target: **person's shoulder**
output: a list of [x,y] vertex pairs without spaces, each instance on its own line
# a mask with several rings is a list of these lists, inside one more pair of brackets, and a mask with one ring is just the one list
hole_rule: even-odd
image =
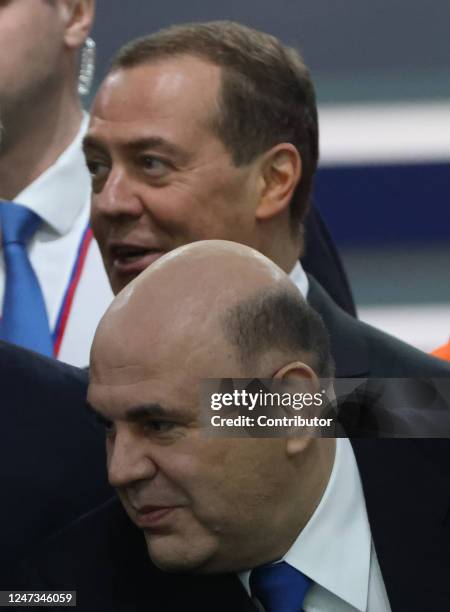
[[364,337],[370,360],[371,376],[396,378],[394,377],[420,377],[443,378],[450,377],[450,365],[378,329],[361,321],[353,320],[353,324]]
[[41,355],[32,351],[4,342],[0,341],[0,378],[2,386],[8,384],[15,384],[19,379],[24,387],[28,384],[34,384],[38,383],[41,387],[50,382],[53,388],[63,386],[67,386],[85,388],[88,382],[88,375],[87,371],[56,360]]
[[[74,552],[84,557],[87,549],[96,549],[99,553],[103,551],[109,555],[116,556],[122,552],[122,547],[126,547],[129,552],[138,550],[145,554],[145,541],[140,531],[133,524],[128,517],[122,505],[114,495],[109,500],[86,513],[47,541],[45,549],[45,559],[69,557],[71,560]],[[115,553],[107,547],[114,541]],[[81,569],[84,573],[87,568],[85,561]],[[99,562],[97,557],[94,563]]]
[[[19,565],[16,582],[22,590],[64,590],[77,592],[77,606],[83,610],[112,610],[116,575],[121,576],[115,563],[123,557],[123,564],[127,560],[130,565],[136,566],[136,559],[132,527],[124,518],[118,499],[113,499],[84,515],[51,537]],[[125,550],[121,546],[131,531],[131,536]],[[142,551],[139,556],[142,560]]]
[[341,371],[345,373],[344,377],[356,375],[383,378],[402,378],[419,377],[441,378],[450,376],[450,364],[436,358],[364,322],[349,315],[339,307],[313,278],[309,276],[310,286],[308,300],[311,306],[320,314],[329,333],[332,351],[335,359],[337,372]]

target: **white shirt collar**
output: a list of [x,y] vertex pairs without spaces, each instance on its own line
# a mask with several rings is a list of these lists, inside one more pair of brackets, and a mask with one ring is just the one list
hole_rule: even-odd
[[304,298],[306,300],[309,288],[309,283],[308,278],[299,260],[298,259],[289,276],[291,280],[297,287]]
[[[336,454],[331,476],[323,496],[313,515],[283,559],[288,563],[310,577],[313,581],[339,597],[360,611],[365,611],[367,607],[371,553],[371,535],[360,477],[352,447],[348,439],[342,438],[336,440]],[[238,574],[248,593],[250,593],[249,584],[249,571]]]
[[86,198],[90,191],[90,178],[84,160],[81,144],[88,125],[89,116],[85,113],[77,136],[51,167],[44,172],[32,183],[23,190],[14,200],[35,212],[57,233],[61,235],[68,233],[86,204]]

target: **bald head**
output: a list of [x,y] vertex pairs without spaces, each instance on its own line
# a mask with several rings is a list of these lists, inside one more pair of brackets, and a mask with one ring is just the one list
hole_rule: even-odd
[[[101,322],[95,338],[92,355],[92,364],[95,369],[99,352],[103,361],[111,352],[111,341],[136,353],[148,350],[162,352],[185,351],[188,357],[196,345],[202,345],[207,352],[220,351],[222,357],[220,376],[237,376],[236,367],[254,368],[265,355],[275,362],[268,367],[277,366],[284,358],[305,355],[315,363],[327,361],[322,355],[317,362],[314,357],[315,347],[325,346],[325,354],[327,347],[326,335],[322,330],[317,315],[311,311],[288,276],[273,262],[249,247],[226,241],[212,240],[193,243],[175,250],[160,259],[142,273],[118,295]],[[211,372],[204,372],[203,377],[212,376]]]

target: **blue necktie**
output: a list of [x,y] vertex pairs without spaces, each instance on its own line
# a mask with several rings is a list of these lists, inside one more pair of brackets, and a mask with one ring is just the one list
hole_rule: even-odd
[[45,304],[41,289],[38,280],[29,260],[26,248],[27,243],[31,239],[41,222],[40,217],[22,205],[4,202],[0,202],[0,223],[2,234],[2,241],[6,270],[6,278],[0,336],[4,340],[33,350],[48,356],[53,356],[53,348]]
[[301,612],[306,593],[312,582],[307,576],[284,561],[283,562],[257,567],[251,571],[250,578],[250,587],[252,596],[256,597],[263,606],[266,612]]

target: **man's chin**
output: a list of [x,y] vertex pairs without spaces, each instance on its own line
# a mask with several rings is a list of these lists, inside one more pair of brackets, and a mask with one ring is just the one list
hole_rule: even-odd
[[208,566],[210,565],[211,551],[203,549],[199,546],[186,545],[176,541],[176,537],[167,535],[161,536],[150,535],[145,533],[148,554],[156,567],[163,571],[171,573],[209,573]]

